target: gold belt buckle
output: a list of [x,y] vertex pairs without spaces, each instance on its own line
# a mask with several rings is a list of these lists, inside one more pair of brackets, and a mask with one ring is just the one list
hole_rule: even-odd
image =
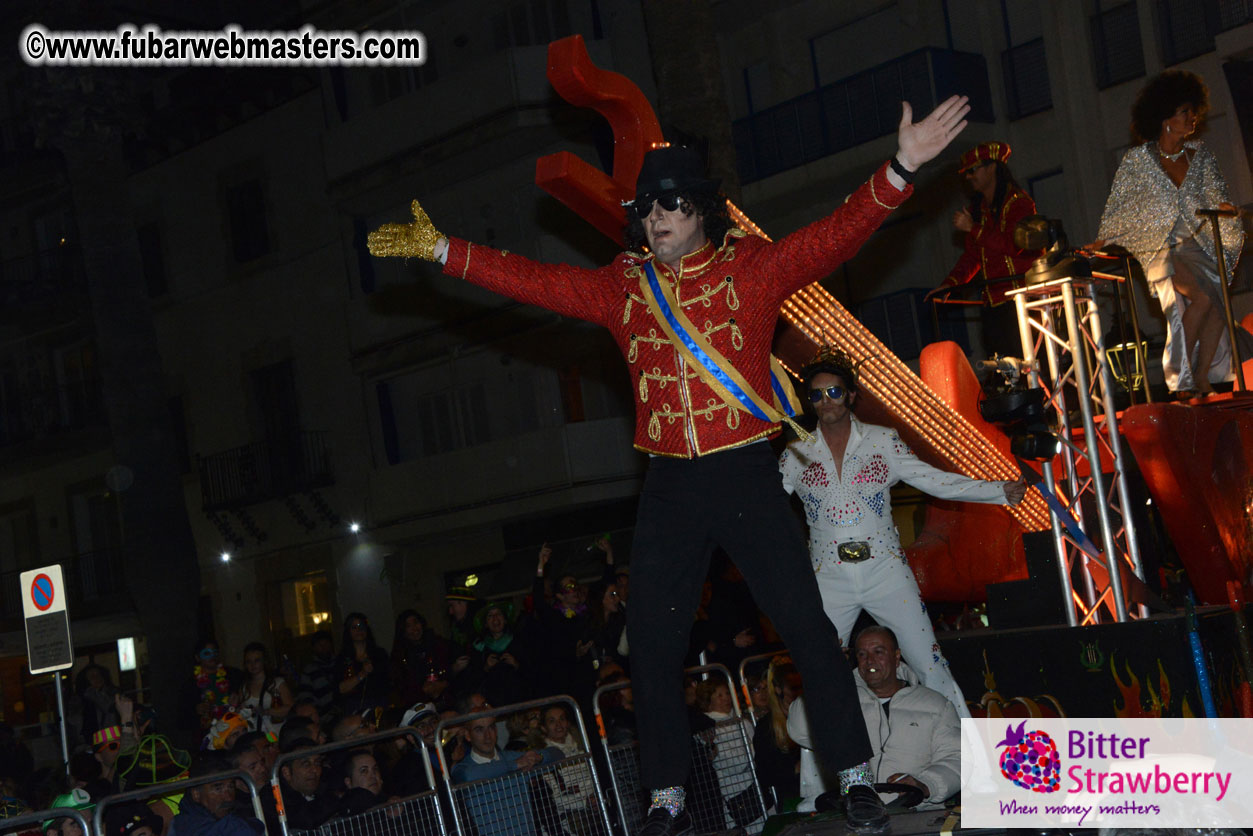
[[853,563],[858,563],[863,562],[872,558],[869,543],[865,541],[848,541],[837,545],[837,553],[840,560],[844,562]]

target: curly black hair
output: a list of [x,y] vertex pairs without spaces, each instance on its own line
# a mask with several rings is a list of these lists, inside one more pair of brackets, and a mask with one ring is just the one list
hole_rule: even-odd
[[1186,104],[1191,104],[1198,118],[1198,133],[1209,108],[1208,89],[1203,79],[1195,73],[1180,69],[1172,69],[1163,72],[1148,82],[1138,94],[1131,111],[1131,131],[1134,141],[1141,142],[1156,140],[1161,133],[1163,122],[1175,114],[1179,107]]
[[[702,217],[704,235],[717,246],[721,245],[727,232],[734,226],[728,214],[725,196],[720,192],[697,192],[681,194],[680,210],[686,215],[697,214]],[[627,214],[628,219],[624,234],[624,241],[627,250],[638,252],[646,247],[647,241],[642,220],[632,211],[628,209]]]
[[827,346],[823,346],[818,355],[799,371],[805,389],[809,389],[814,377],[821,373],[827,373],[839,376],[843,383],[843,388],[851,394],[858,392],[858,366],[849,355],[841,351],[829,351]]

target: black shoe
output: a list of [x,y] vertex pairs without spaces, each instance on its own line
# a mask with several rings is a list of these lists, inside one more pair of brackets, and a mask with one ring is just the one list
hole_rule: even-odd
[[642,827],[636,832],[636,836],[690,836],[695,833],[691,817],[686,810],[680,811],[677,816],[671,816],[669,812],[663,808],[658,808],[651,811],[647,816]]
[[844,797],[837,789],[820,794],[815,800],[815,812],[821,813],[840,812],[844,812]]
[[844,800],[847,825],[850,830],[860,833],[882,833],[888,829],[889,816],[881,799],[872,787],[865,785],[854,785],[848,789]]

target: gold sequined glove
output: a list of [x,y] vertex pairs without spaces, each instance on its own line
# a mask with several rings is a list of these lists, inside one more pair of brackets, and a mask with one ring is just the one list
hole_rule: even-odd
[[410,207],[415,220],[409,224],[385,224],[368,234],[367,243],[369,252],[376,257],[400,256],[405,257],[418,257],[428,261],[438,261],[434,254],[435,245],[443,236],[434,226],[419,201],[414,200]]

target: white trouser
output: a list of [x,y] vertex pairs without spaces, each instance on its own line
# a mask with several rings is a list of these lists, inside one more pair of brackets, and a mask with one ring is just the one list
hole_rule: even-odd
[[916,581],[906,561],[895,558],[874,557],[861,563],[824,563],[816,574],[825,612],[838,631],[845,646],[851,643],[850,632],[863,608],[879,623],[895,632],[904,661],[922,680],[922,684],[940,693],[952,702],[960,717],[971,717],[962,693],[950,673],[948,663],[942,655]]

